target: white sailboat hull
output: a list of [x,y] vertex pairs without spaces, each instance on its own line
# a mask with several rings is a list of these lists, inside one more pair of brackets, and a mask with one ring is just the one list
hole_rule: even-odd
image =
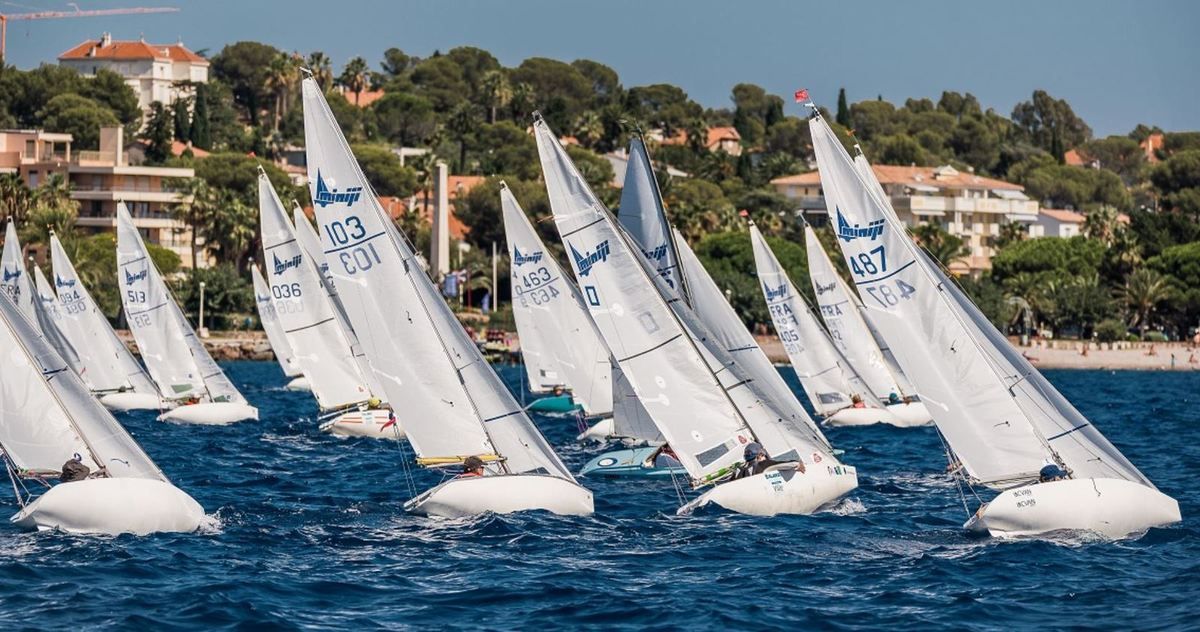
[[827,465],[806,463],[806,471],[802,473],[785,466],[756,475],[720,484],[678,510],[679,515],[689,514],[698,509],[714,504],[730,511],[749,515],[770,516],[781,514],[807,515],[826,507],[857,487],[857,475],[855,467],[839,464]]
[[307,377],[303,376],[299,376],[291,380],[285,387],[285,390],[301,392],[311,392],[311,385]]
[[99,397],[99,401],[106,409],[117,412],[133,410],[159,410],[166,407],[160,398],[154,394],[131,392],[108,393]]
[[396,440],[405,438],[405,432],[399,422],[389,424],[390,415],[388,410],[373,410],[361,411],[355,410],[343,414],[323,423],[319,428],[324,432],[339,436]]
[[1007,490],[982,506],[964,526],[968,531],[987,534],[999,538],[1029,536],[1060,530],[1092,531],[1111,538],[1119,538],[1155,527],[1167,525],[1181,521],[1178,502],[1155,489],[1122,479],[1097,478],[1054,481]]
[[877,408],[857,408],[849,407],[837,411],[823,420],[823,425],[833,427],[865,426],[879,424],[895,425],[895,419],[888,410]]
[[208,425],[223,425],[245,420],[258,420],[258,410],[250,405],[228,402],[218,402],[216,403],[204,403],[180,406],[164,413],[157,417],[159,421]]
[[930,425],[933,423],[932,416],[923,402],[913,402],[906,404],[903,403],[885,406],[887,410],[895,420],[891,424],[901,427],[910,427]]
[[604,442],[615,435],[615,423],[613,417],[606,417],[594,423],[585,431],[577,436],[577,441],[589,441]]
[[594,512],[593,496],[590,491],[570,480],[542,474],[519,474],[451,479],[405,503],[405,509],[411,513],[452,518],[470,516],[488,512],[504,514],[532,510],[542,510],[561,515],[586,516]]
[[198,529],[205,515],[203,508],[187,494],[169,483],[152,479],[120,478],[99,478],[60,484],[47,491],[11,518],[14,524],[30,530],[59,530],[72,533],[111,534],[129,533],[144,535],[160,532],[190,532]]

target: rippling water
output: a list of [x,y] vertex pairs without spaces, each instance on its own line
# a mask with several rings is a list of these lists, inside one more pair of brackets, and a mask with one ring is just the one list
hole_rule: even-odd
[[[1196,541],[1200,494],[1190,486],[1200,475],[1200,373],[1047,371],[1048,376],[1141,470],[1180,502],[1185,522],[1130,541],[1001,542],[967,537],[959,527],[967,517],[956,491],[941,475],[945,462],[933,430],[878,428],[828,430],[829,438],[858,469],[861,487],[828,514],[764,519],[733,515],[674,516],[678,502],[669,481],[583,479],[596,495],[595,517],[567,518],[538,513],[453,520],[408,516],[400,508],[411,494],[401,447],[391,442],[340,439],[317,433],[311,396],[282,390],[284,379],[274,363],[240,362],[226,368],[261,413],[261,421],[214,428],[155,423],[152,414],[131,414],[121,419],[177,485],[195,497],[215,519],[203,534],[106,538],[24,533],[0,522],[0,626],[7,629],[117,626],[160,629],[191,627],[416,627],[545,628],[557,625],[641,628],[815,627],[819,629],[960,627],[976,629],[1098,627],[1185,628],[1194,626],[1200,600],[1200,544]],[[574,470],[596,452],[573,445],[575,421],[542,417],[538,424]],[[431,472],[415,472],[415,486],[424,490],[439,479]],[[521,375],[507,366],[501,370],[514,389]]]

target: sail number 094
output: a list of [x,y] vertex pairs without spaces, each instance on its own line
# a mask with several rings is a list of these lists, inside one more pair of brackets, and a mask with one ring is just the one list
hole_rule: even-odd
[[[338,258],[347,274],[352,275],[369,270],[376,264],[382,262],[373,242],[359,244],[337,253]],[[366,230],[358,216],[348,216],[340,221],[334,220],[324,226],[326,234],[333,243],[339,245],[347,244],[354,240],[363,239],[366,235]]]

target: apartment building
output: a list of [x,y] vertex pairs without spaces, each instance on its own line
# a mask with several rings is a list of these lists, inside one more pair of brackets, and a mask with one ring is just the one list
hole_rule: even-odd
[[149,44],[145,40],[129,41],[114,41],[109,33],[104,33],[99,40],[88,40],[61,54],[58,58],[60,65],[74,69],[84,75],[94,75],[98,70],[105,69],[122,76],[138,97],[140,107],[146,112],[155,100],[168,106],[178,98],[192,96],[193,90],[190,84],[207,82],[210,62],[178,43],[169,45]]

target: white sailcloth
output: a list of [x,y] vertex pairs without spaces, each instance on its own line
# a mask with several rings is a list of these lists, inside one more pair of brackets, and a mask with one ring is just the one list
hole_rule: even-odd
[[2,254],[0,254],[0,288],[16,305],[20,313],[32,323],[36,323],[36,315],[34,309],[34,298],[35,294],[33,285],[25,267],[23,251],[19,242],[14,222],[10,219],[6,226],[6,234]]
[[403,406],[405,430],[415,450],[423,457],[446,457],[495,453],[504,457],[504,468],[513,473],[543,471],[568,480],[575,480],[479,352],[419,264],[417,258],[383,210],[355,160],[317,84],[310,77],[302,82],[309,179],[323,246],[340,298],[389,400]]
[[511,264],[512,305],[531,391],[544,392],[558,385],[571,388],[573,398],[588,415],[612,414],[613,410],[613,391],[608,350],[591,320],[574,284],[565,275],[552,253],[548,252],[515,198],[506,186],[501,187],[503,217]]
[[827,416],[852,405],[852,395],[868,392],[861,380],[845,360],[795,287],[758,228],[752,224],[750,230],[758,278],[776,331],[804,390],[817,413]]
[[659,293],[651,272],[643,266],[636,246],[621,233],[616,224],[591,191],[543,120],[539,119],[533,125],[553,213],[589,312],[617,361],[644,406],[693,479],[700,480],[740,460],[742,446],[755,437],[700,352]]
[[[871,332],[850,296],[850,291],[832,264],[811,227],[805,225],[805,238],[810,276],[821,315],[835,344],[852,365],[855,371],[864,381],[877,401],[886,401],[891,394],[902,395],[895,378],[888,369],[882,352],[876,344]],[[863,264],[855,260],[852,270],[866,272],[876,264],[864,259]]]
[[287,377],[296,377],[302,375],[299,362],[295,358],[294,352],[279,322],[270,288],[263,277],[257,266],[252,266],[252,281],[259,318],[280,368]]
[[39,267],[33,265],[36,293],[35,308],[36,322],[44,337],[77,376],[90,386],[86,369],[75,348],[61,329],[63,319],[56,294]]
[[271,298],[283,333],[295,350],[295,356],[322,410],[331,410],[364,402],[372,397],[350,351],[350,344],[338,323],[328,296],[323,289],[318,270],[304,253],[281,203],[265,174],[259,174],[259,201],[264,260],[268,273],[268,294]]
[[94,392],[113,392],[132,389],[136,393],[160,395],[149,376],[120,339],[84,285],[57,237],[51,235],[51,256],[57,294],[63,313],[63,330],[79,354],[87,370],[87,382]]
[[891,345],[897,359],[921,395],[938,428],[965,471],[979,483],[1000,489],[1034,479],[1043,465],[1056,462],[1056,455],[1018,402],[1019,375],[1009,383],[999,377],[981,343],[961,315],[961,310],[923,262],[915,246],[873,190],[862,180],[851,159],[822,118],[816,117],[809,121],[824,191],[844,257],[855,262],[855,281],[868,309],[876,315],[872,320]]
[[676,247],[672,242],[673,236],[664,211],[656,177],[644,141],[636,137],[630,142],[629,155],[619,208],[618,218],[620,225],[638,246],[641,253],[664,280],[673,298],[688,300],[686,280],[680,270]]
[[16,467],[36,473],[53,474],[59,472],[63,464],[75,454],[80,454],[84,463],[95,470],[104,467],[109,477],[143,478],[167,481],[162,473],[124,429],[98,402],[79,379],[6,296],[0,299],[0,348],[5,368],[0,373],[0,447]]

